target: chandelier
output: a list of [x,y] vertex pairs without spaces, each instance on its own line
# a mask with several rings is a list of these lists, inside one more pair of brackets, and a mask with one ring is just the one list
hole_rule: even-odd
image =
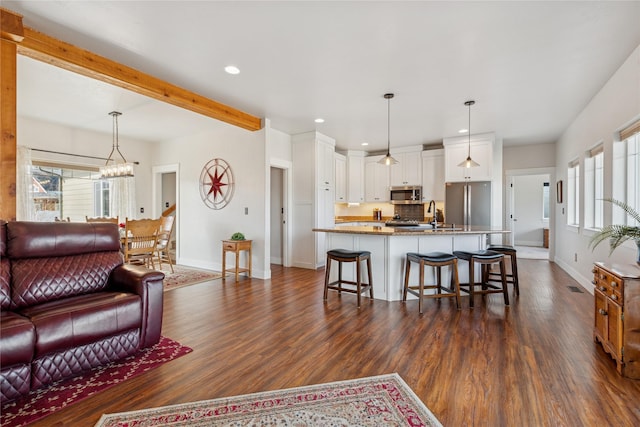
[[101,178],[109,178],[132,177],[134,176],[133,169],[133,163],[127,162],[119,148],[118,131],[118,118],[122,113],[115,111],[109,113],[113,118],[113,134],[112,149],[108,157],[104,166],[100,167]]

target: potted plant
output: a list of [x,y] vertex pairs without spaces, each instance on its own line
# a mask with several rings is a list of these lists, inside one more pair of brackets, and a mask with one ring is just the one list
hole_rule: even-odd
[[[610,254],[623,243],[628,240],[634,240],[638,248],[637,258],[637,262],[640,266],[640,226],[632,226],[614,224],[605,226],[591,238],[589,245],[594,249],[598,244],[607,239],[609,240],[610,250]],[[613,199],[602,199],[623,209],[625,213],[640,223],[640,213],[639,213],[626,203]]]

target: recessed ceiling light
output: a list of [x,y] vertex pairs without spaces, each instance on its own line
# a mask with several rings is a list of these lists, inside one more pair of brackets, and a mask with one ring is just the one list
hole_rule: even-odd
[[367,146],[370,144],[367,142],[362,142],[361,145],[363,146]]
[[240,70],[236,66],[230,65],[224,68],[225,71],[229,74],[235,75],[240,73]]
[[468,129],[461,129],[457,132],[462,133],[467,133],[468,131]]
[[313,121],[315,121],[315,123],[323,123],[326,121],[322,118],[317,118]]

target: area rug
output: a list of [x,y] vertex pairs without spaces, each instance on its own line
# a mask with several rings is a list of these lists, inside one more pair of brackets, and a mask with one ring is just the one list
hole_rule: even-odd
[[172,273],[169,266],[164,263],[161,271],[165,273],[164,286],[164,291],[167,291],[207,281],[217,279],[222,277],[221,273],[209,270],[198,269],[176,265],[173,266],[174,272]]
[[15,427],[22,426],[35,421],[125,381],[191,352],[191,348],[182,345],[177,342],[165,337],[161,337],[160,342],[154,346],[143,350],[136,354],[116,362],[97,368],[77,377],[55,383],[48,387],[36,391],[18,400],[3,405],[0,412],[0,427]]
[[173,426],[331,426],[442,426],[439,422],[397,373],[386,375],[238,396],[122,413],[103,415],[94,427]]

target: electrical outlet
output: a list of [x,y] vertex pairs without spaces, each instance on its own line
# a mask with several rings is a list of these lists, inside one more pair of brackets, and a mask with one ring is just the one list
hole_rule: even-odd
[[576,253],[574,253],[574,262],[577,262],[578,260],[578,254]]
[[247,215],[248,215],[248,207],[245,207],[244,210],[244,214]]
[[169,202],[165,202],[165,206],[167,209],[170,205],[169,204]]
[[144,213],[144,207],[141,207],[140,209],[140,213]]

